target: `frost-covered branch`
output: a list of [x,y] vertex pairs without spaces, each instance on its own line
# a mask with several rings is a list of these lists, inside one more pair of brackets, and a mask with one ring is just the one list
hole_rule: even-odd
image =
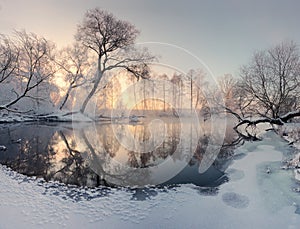
[[[16,95],[10,97],[8,102],[0,106],[0,110],[6,110],[11,112],[15,112],[24,113],[11,108],[12,106],[18,103],[21,99],[26,98],[30,98],[35,100],[39,100],[41,99],[39,95],[35,95],[31,93],[33,90],[38,88],[41,84],[52,76],[54,72],[51,67],[50,60],[51,51],[53,48],[52,44],[45,39],[36,35],[32,33],[28,33],[24,31],[15,31],[14,40],[10,40],[14,47],[16,53],[14,59],[15,62],[9,73],[13,78],[9,81],[14,87],[11,91]],[[3,63],[2,59],[0,64]],[[1,72],[4,74],[4,71]],[[27,113],[28,111],[24,112]]]
[[82,22],[78,27],[76,38],[78,41],[95,55],[97,59],[97,72],[94,77],[93,84],[88,94],[82,104],[80,111],[84,113],[89,102],[94,95],[99,90],[100,82],[105,72],[107,72],[117,68],[123,68],[130,72],[137,78],[145,78],[148,72],[147,61],[152,58],[147,50],[138,50],[133,48],[139,31],[131,23],[117,19],[114,15],[98,8],[87,11]]

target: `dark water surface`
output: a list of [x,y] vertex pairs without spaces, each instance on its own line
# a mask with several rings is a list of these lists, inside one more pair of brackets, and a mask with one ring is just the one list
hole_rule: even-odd
[[[24,175],[44,178],[47,181],[52,180],[80,186],[96,187],[101,185],[110,186],[132,186],[148,179],[150,184],[159,185],[172,185],[190,183],[203,187],[216,187],[229,180],[224,172],[229,162],[228,157],[233,151],[229,148],[222,148],[214,163],[204,172],[199,172],[199,166],[209,143],[211,136],[203,131],[195,135],[193,131],[193,122],[181,123],[177,119],[165,122],[157,121],[151,122],[129,123],[108,123],[74,124],[58,123],[44,124],[30,123],[2,125],[0,129],[0,145],[5,145],[8,149],[0,152],[0,163],[7,166]],[[159,171],[154,177],[152,175]],[[166,160],[168,163],[163,164]]]

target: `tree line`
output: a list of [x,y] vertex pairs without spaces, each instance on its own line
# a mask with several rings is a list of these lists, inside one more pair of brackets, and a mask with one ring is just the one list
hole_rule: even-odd
[[[164,102],[146,99],[150,97],[154,98],[158,95],[165,100],[167,96],[172,96],[173,105],[180,109],[192,109],[209,111],[211,106],[207,100],[214,101],[214,106],[221,110],[231,113],[241,121],[251,123],[248,119],[254,116],[270,120],[285,121],[286,114],[292,111],[292,117],[298,116],[300,93],[300,58],[298,46],[294,41],[283,42],[275,46],[265,50],[255,52],[249,63],[241,67],[239,76],[226,75],[219,79],[219,84],[216,88],[209,84],[204,72],[200,69],[190,71],[186,74],[175,73],[171,75],[155,75],[148,64],[157,60],[147,49],[137,47],[136,42],[139,32],[131,23],[119,19],[109,12],[96,8],[87,11],[81,23],[77,26],[77,30],[73,44],[65,48],[58,50],[53,42],[35,34],[24,31],[15,31],[12,36],[0,34],[0,111],[42,113],[47,109],[69,109],[76,104],[78,110],[84,114],[91,100],[97,98],[99,109],[111,109],[115,100],[120,96],[124,81],[129,85],[140,80],[145,85],[133,93],[143,93],[144,101],[140,108],[166,111],[170,107]],[[171,84],[154,83],[158,79]],[[210,87],[210,94],[203,92]]]
[[[0,81],[2,94],[7,96],[2,98],[0,110],[15,111],[11,108],[21,100],[30,99],[36,103],[35,106],[38,107],[41,101],[50,97],[53,103],[59,96],[50,93],[56,90],[52,87],[56,87],[58,83],[64,84],[65,90],[64,94],[60,102],[59,108],[62,109],[68,100],[73,90],[79,87],[85,88],[86,94],[80,106],[80,111],[84,113],[89,102],[96,93],[107,86],[104,78],[104,74],[110,75],[110,71],[123,69],[129,72],[136,78],[146,78],[149,70],[147,63],[155,58],[145,49],[140,49],[134,45],[139,32],[131,23],[120,20],[110,13],[97,8],[87,11],[82,22],[78,26],[74,44],[59,51],[55,50],[55,45],[46,39],[35,34],[24,31],[15,31],[13,36],[0,35]],[[42,87],[47,89],[42,91]]]

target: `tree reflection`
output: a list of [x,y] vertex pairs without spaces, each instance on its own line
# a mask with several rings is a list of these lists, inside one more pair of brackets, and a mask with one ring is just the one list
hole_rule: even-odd
[[[50,143],[50,147],[55,148],[56,152],[55,160],[52,161],[50,172],[48,172],[46,176],[48,181],[53,179],[57,180],[63,183],[70,184],[74,184],[80,186],[85,186],[89,185],[94,186],[98,186],[100,183],[98,175],[93,172],[85,162],[81,154],[82,153],[75,149],[77,148],[76,141],[72,139],[72,135],[67,135],[63,133],[63,131],[57,131],[52,138],[52,141],[57,143],[56,144]],[[71,140],[67,140],[67,136]]]
[[[174,121],[166,121],[159,125],[160,128],[151,128],[146,124],[141,123],[136,125],[114,123],[116,124],[98,124],[76,129],[69,126],[48,126],[44,125],[10,126],[0,129],[0,133],[2,144],[6,145],[8,150],[0,153],[0,162],[23,174],[30,176],[43,177],[46,181],[55,180],[67,184],[71,184],[81,186],[96,187],[102,185],[109,186],[120,185],[126,186],[129,184],[142,184],[143,180],[151,179],[151,171],[146,168],[153,168],[168,159],[174,161],[187,160],[184,153],[192,150],[193,141],[196,145],[195,151],[193,157],[187,162],[188,166],[196,169],[184,169],[183,174],[186,173],[194,179],[187,179],[193,182],[198,179],[202,179],[199,175],[197,168],[203,158],[203,154],[211,153],[206,151],[209,143],[213,142],[213,136],[206,132],[196,136],[192,136],[193,123],[181,123],[176,120]],[[127,149],[123,143],[123,134],[125,129],[128,129],[130,134],[136,139],[139,144],[134,145],[133,149]],[[229,158],[232,152],[227,146],[222,148],[219,157],[225,158]],[[157,141],[153,140],[153,136],[157,135],[157,132],[165,132],[164,139],[156,146]],[[227,133],[224,144],[227,144],[234,138]],[[190,131],[184,133],[190,133],[182,139],[182,127]],[[184,182],[180,180],[173,179],[171,183],[175,184]],[[224,173],[213,170],[216,175],[220,176]],[[220,168],[220,162],[216,162],[213,166]],[[191,147],[183,147],[182,142],[187,143]],[[15,140],[21,139],[20,143]],[[174,153],[179,150],[179,154]]]

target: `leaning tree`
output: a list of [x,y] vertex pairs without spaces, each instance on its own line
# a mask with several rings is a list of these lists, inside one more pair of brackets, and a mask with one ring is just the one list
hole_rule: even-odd
[[[148,68],[147,63],[153,60],[153,57],[144,49],[139,51],[134,45],[139,32],[130,22],[117,19],[112,13],[96,8],[86,12],[85,16],[81,24],[78,25],[77,32],[75,38],[91,51],[97,58],[97,73],[95,74],[91,89],[89,91],[82,104],[82,105],[80,110],[83,114],[90,100],[99,89],[100,83],[105,73],[114,69],[121,68],[125,69],[130,72],[139,79],[141,77],[146,79],[148,72]],[[105,84],[101,87],[105,87]]]

